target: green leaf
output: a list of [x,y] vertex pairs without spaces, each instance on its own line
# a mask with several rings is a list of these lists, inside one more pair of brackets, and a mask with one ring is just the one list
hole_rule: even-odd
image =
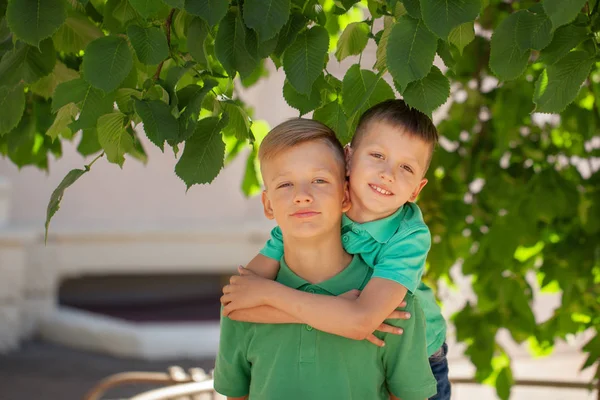
[[402,4],[403,4],[405,8],[408,15],[416,19],[422,19],[420,0],[403,0]]
[[137,56],[140,62],[151,65],[158,64],[169,56],[169,51],[167,39],[162,29],[155,27],[143,28],[138,25],[133,24],[128,27],[127,32]]
[[160,0],[128,0],[132,7],[145,19],[147,19],[152,16],[156,15],[159,11],[165,7],[165,4]]
[[333,130],[340,141],[344,146],[352,140],[352,132],[349,131],[348,126],[348,119],[341,106],[336,99],[336,101],[331,102],[316,110],[313,115],[313,119],[321,122]]
[[235,77],[235,72],[238,71],[243,79],[250,75],[258,64],[258,59],[249,50],[246,46],[246,29],[238,13],[232,11],[227,14],[220,24],[215,41],[215,54],[227,72],[231,77]]
[[449,33],[448,41],[453,44],[457,47],[461,55],[464,49],[468,44],[472,42],[475,37],[474,28],[474,22],[467,22],[456,27]]
[[456,66],[456,60],[455,60],[451,50],[451,45],[444,41],[440,39],[438,41],[437,53],[443,61],[447,68],[452,69]]
[[128,75],[133,65],[133,58],[127,42],[125,38],[118,36],[107,36],[95,40],[86,47],[85,54],[83,58],[82,69],[84,78],[95,87],[106,92],[110,92],[116,89],[124,80]]
[[239,105],[231,101],[218,103],[222,109],[228,116],[228,123],[223,129],[223,135],[230,136],[234,136],[239,140],[246,140],[249,138],[250,120],[245,110]]
[[47,208],[47,212],[45,224],[45,241],[47,240],[49,225],[52,218],[59,209],[60,207],[60,202],[64,194],[64,191],[68,188],[74,183],[84,174],[88,172],[89,168],[84,169],[86,170],[76,169],[72,170],[65,176],[61,182],[53,192],[50,198]]
[[77,148],[77,150],[81,155],[86,156],[96,153],[102,150],[102,148],[98,140],[98,134],[96,128],[86,129],[82,130],[81,140]]
[[8,24],[12,32],[20,39],[34,46],[38,46],[39,42],[46,38],[50,37],[63,23],[67,17],[66,4],[65,0],[9,0],[6,12],[6,16]]
[[100,37],[104,36],[100,28],[95,25],[86,15],[74,12],[69,15],[62,26],[56,31],[52,37],[56,50],[65,52],[66,53],[77,53],[82,50],[92,41]]
[[150,141],[164,151],[164,142],[167,140],[176,140],[179,135],[179,126],[177,121],[171,113],[170,107],[165,103],[159,100],[143,101],[135,99],[134,102],[135,106],[135,110],[142,120],[146,134]]
[[554,29],[573,21],[584,6],[587,0],[544,0],[542,4],[546,13],[551,20]]
[[79,111],[78,107],[74,104],[71,103],[66,105],[59,110],[54,121],[50,127],[45,133],[54,140],[61,136],[68,136],[71,132],[69,126],[73,120],[77,115]]
[[142,99],[142,94],[139,90],[128,88],[121,88],[116,91],[115,96],[115,100],[117,104],[118,110],[126,114],[132,114],[134,111],[134,103],[133,99]]
[[81,111],[77,120],[71,126],[71,130],[76,131],[82,129],[95,128],[99,116],[113,111],[114,93],[105,94],[80,78],[63,83],[57,86],[52,101],[52,112],[56,112],[61,108],[70,103],[76,104]]
[[450,92],[450,84],[448,80],[438,68],[433,66],[429,74],[423,79],[409,83],[403,93],[403,97],[409,106],[413,107],[427,115],[431,118],[432,112],[445,103],[449,96]]
[[566,55],[574,48],[584,41],[587,37],[586,28],[570,24],[558,28],[554,33],[551,43],[541,51],[538,61],[547,64],[553,64]]
[[498,395],[501,400],[508,400],[510,396],[510,391],[512,386],[514,382],[510,366],[506,366],[501,369],[496,378],[496,390]]
[[531,51],[528,50],[524,51],[519,47],[518,28],[522,14],[527,11],[519,11],[510,15],[501,22],[494,32],[491,39],[490,68],[494,74],[502,80],[510,80],[518,78],[524,71],[527,65]]
[[164,3],[174,8],[183,9],[184,7],[185,1],[183,0],[162,0]]
[[320,91],[316,84],[314,84],[309,97],[297,92],[293,86],[286,80],[283,87],[283,95],[284,99],[288,105],[298,110],[299,110],[301,116],[309,112],[314,110],[321,105],[321,96]]
[[16,127],[21,119],[25,106],[25,96],[23,88],[23,85],[18,85],[11,88],[5,86],[0,88],[0,136],[10,131]]
[[465,23],[474,21],[481,9],[481,0],[421,0],[421,8],[424,22],[430,30],[443,39],[447,39],[451,31],[458,26]]
[[205,42],[209,34],[209,29],[205,21],[197,17],[192,20],[189,27],[187,39],[188,49],[192,57],[199,63],[203,65],[207,65],[207,58]]
[[552,41],[552,23],[546,15],[542,14],[534,14],[525,10],[517,11],[519,18],[516,35],[517,35],[517,42],[521,50],[524,51],[531,49],[539,51],[547,46]]
[[51,73],[54,68],[56,61],[55,51],[51,39],[46,39],[40,43],[39,49],[21,42],[17,43],[12,51],[7,52],[0,61],[0,86],[12,86],[17,84],[22,81],[26,84],[36,82],[41,78]]
[[257,163],[257,151],[253,149],[248,155],[246,162],[246,167],[241,187],[243,193],[248,197],[253,196],[259,194],[262,190],[261,183],[259,177],[260,177],[258,169],[256,165]]
[[363,51],[367,44],[369,36],[370,30],[369,26],[363,22],[353,22],[348,25],[343,32],[338,41],[336,55],[337,60],[340,61],[351,55],[358,55]]
[[37,94],[47,99],[53,96],[54,91],[59,84],[67,81],[79,78],[79,73],[74,70],[67,68],[62,62],[58,61],[52,73],[40,79],[30,87],[33,93]]
[[220,131],[227,122],[223,119],[220,120],[215,117],[209,117],[199,121],[193,135],[186,142],[184,151],[180,159],[175,168],[176,174],[183,180],[186,185],[188,190],[193,184],[202,184],[211,183],[221,170],[224,164],[225,146]]
[[387,69],[387,46],[390,34],[393,27],[393,20],[389,17],[384,17],[384,29],[381,34],[376,52],[376,62],[373,68],[380,71]]
[[76,104],[83,101],[88,92],[90,85],[82,79],[73,79],[59,84],[55,89],[52,101],[52,112],[55,113],[61,108],[70,103],[74,103]]
[[309,95],[313,84],[322,72],[325,64],[325,58],[329,44],[329,36],[326,30],[320,26],[315,26],[310,29],[298,35],[295,41],[285,52],[283,56],[283,67],[290,84],[300,93]]
[[258,34],[260,41],[263,42],[274,37],[287,22],[290,14],[290,0],[246,0],[244,4],[244,21],[247,27],[255,30]]
[[133,149],[133,139],[127,131],[126,126],[128,121],[127,116],[119,112],[115,112],[103,115],[98,120],[98,125],[97,130],[98,136],[98,140],[105,152],[109,162],[117,164],[122,167],[125,160],[123,155]]
[[399,18],[397,22],[393,27],[388,40],[387,51],[387,58],[388,68],[393,78],[404,87],[410,82],[421,79],[429,73],[435,56],[437,44],[437,40],[434,34],[429,31],[421,20],[417,20],[408,16],[404,16]]
[[359,64],[354,64],[347,72],[342,81],[342,106],[346,115],[353,124],[364,111],[378,103],[395,97],[392,88],[382,78],[371,71],[367,70],[361,70]]
[[181,108],[186,107],[179,119],[179,137],[177,140],[178,143],[185,140],[193,134],[205,96],[214,88],[219,84],[213,80],[206,80],[203,86],[195,85],[189,85],[177,92],[177,95],[180,99]]
[[229,0],[185,0],[185,10],[190,14],[201,17],[203,19],[212,27],[221,21],[227,13]]
[[594,63],[594,58],[584,51],[573,51],[556,63],[548,66],[545,71],[541,74],[536,82],[534,97],[533,99],[536,105],[536,111],[546,113],[558,113],[565,109],[576,97],[582,84],[588,76],[591,68]]
[[[114,7],[108,7],[112,0],[108,0],[108,1],[105,7],[105,11],[104,24],[107,25],[107,18],[109,21],[112,17],[120,24],[124,26],[129,22],[140,17],[136,10],[133,7],[128,0],[113,0]],[[117,29],[111,27],[110,30],[112,31]],[[109,16],[105,15],[109,12]]]
[[289,45],[294,42],[300,30],[306,26],[307,19],[304,15],[293,11],[288,21],[279,33],[276,47],[273,53],[276,57],[280,57]]

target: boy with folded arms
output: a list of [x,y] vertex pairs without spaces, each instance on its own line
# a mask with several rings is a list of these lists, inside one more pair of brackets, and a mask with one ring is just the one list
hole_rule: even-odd
[[[405,296],[406,310],[413,315],[409,320],[396,319],[388,323],[404,331],[402,336],[385,333],[376,333],[386,344],[385,348],[374,346],[365,341],[353,340],[321,331],[305,324],[260,324],[234,321],[223,315],[221,323],[221,337],[215,370],[215,390],[231,399],[357,399],[385,399],[422,400],[436,393],[436,383],[428,363],[425,336],[425,319],[417,298],[409,293]],[[352,256],[343,249],[340,228],[343,215],[350,207],[345,174],[344,152],[332,131],[316,121],[297,119],[283,123],[272,130],[263,141],[259,153],[265,189],[262,196],[265,216],[276,220],[281,230],[283,251],[276,280],[278,284],[303,293],[314,293],[323,296],[338,296],[354,289],[362,290],[370,279],[372,270],[359,255]],[[268,305],[257,307],[261,312],[281,317],[284,313]]]

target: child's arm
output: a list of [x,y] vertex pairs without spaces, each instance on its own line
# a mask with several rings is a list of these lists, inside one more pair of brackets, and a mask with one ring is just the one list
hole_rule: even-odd
[[252,308],[242,309],[234,311],[228,315],[232,320],[257,323],[283,324],[286,323],[303,323],[298,319],[293,317],[289,314],[276,308],[269,306],[260,306]]
[[[292,289],[276,282],[261,279],[264,284],[260,290],[266,304],[279,309],[293,317],[322,331],[357,340],[363,340],[379,328],[383,321],[395,310],[405,297],[408,289],[397,283],[386,279],[372,278],[355,301],[339,296],[335,297],[308,293]],[[225,316],[228,312],[228,306],[224,306]]]
[[256,274],[264,278],[272,280],[276,278],[280,266],[278,260],[262,255],[264,254],[258,254],[247,264],[246,268],[250,270]]
[[373,277],[364,288],[359,298],[354,301],[338,297],[317,295],[291,289],[275,282],[252,276],[244,276],[245,270],[241,270],[242,277],[232,277],[231,284],[225,288],[225,294],[222,299],[225,315],[241,308],[254,307],[260,305],[269,305],[285,312],[307,324],[326,332],[358,340],[364,339],[378,328],[403,300],[407,292],[415,292],[420,281],[431,240],[428,228],[424,224],[406,234],[393,237],[382,250],[377,263],[374,267]]

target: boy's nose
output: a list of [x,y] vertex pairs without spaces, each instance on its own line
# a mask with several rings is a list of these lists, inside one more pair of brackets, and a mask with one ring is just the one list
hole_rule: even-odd
[[311,203],[313,199],[311,194],[306,190],[301,189],[296,191],[294,199],[294,202],[297,204],[307,203]]
[[390,183],[394,181],[394,179],[393,174],[389,171],[385,170],[380,172],[380,178],[385,181]]

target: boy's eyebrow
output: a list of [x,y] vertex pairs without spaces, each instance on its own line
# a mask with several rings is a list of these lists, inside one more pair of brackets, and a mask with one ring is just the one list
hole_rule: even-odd
[[[334,176],[334,172],[329,168],[320,167],[312,170],[310,172],[314,174],[321,173],[326,173]],[[292,172],[290,171],[283,171],[274,176],[272,179],[275,180],[286,177],[287,176]]]

